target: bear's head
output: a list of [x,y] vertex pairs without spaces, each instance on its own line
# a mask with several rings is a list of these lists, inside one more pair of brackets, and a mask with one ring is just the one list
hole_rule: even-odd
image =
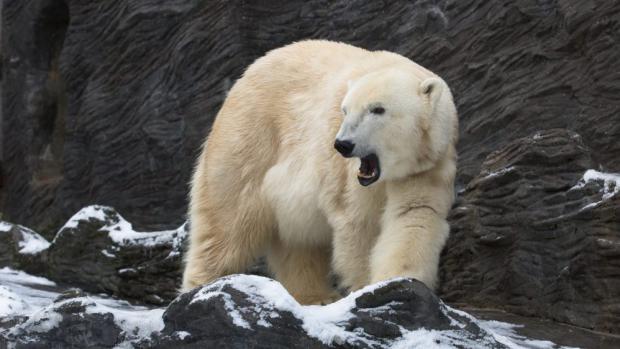
[[367,186],[379,180],[393,180],[402,178],[431,169],[445,156],[448,147],[456,142],[457,134],[457,115],[451,93],[446,83],[436,76],[420,78],[421,72],[409,69],[387,68],[367,74],[349,82],[348,90],[341,105],[344,118],[336,137],[335,147],[344,157],[356,157],[362,159],[357,177],[361,185]]

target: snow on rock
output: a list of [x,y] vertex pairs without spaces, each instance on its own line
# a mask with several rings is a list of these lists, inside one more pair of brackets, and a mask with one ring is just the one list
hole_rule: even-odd
[[81,285],[87,292],[103,292],[127,299],[134,299],[155,304],[164,304],[177,297],[181,274],[182,264],[181,255],[187,236],[186,225],[181,225],[178,229],[149,232],[139,232],[113,208],[99,205],[92,205],[84,208],[75,214],[57,233],[49,249],[47,261],[48,275],[55,280]]
[[[162,315],[165,308],[150,309],[146,307],[133,305],[125,301],[106,297],[90,295],[58,300],[63,291],[53,282],[49,280],[5,267],[0,270],[0,320],[21,317],[27,317],[24,321],[10,328],[4,329],[0,328],[0,337],[8,338],[9,342],[18,340],[22,343],[37,343],[50,334],[50,332],[63,326],[63,321],[83,321],[86,326],[114,326],[119,330],[120,348],[135,340],[142,340],[149,337],[151,333],[160,331],[163,327]],[[106,325],[106,319],[111,319],[110,323]]]
[[602,195],[600,201],[593,202],[581,208],[582,210],[598,206],[601,203],[613,197],[620,192],[620,174],[600,172],[589,168],[583,175],[577,184],[570,189],[571,190],[580,189],[584,187],[589,183],[593,182],[602,183],[602,187],[600,191]]
[[139,245],[150,247],[163,244],[171,243],[175,252],[176,252],[187,235],[185,224],[176,229],[170,230],[150,232],[139,232],[134,230],[132,224],[126,220],[111,207],[96,205],[92,205],[83,208],[68,220],[66,224],[60,229],[54,240],[55,240],[68,229],[74,229],[78,227],[81,222],[101,222],[102,226],[100,230],[107,231],[111,240],[120,246]]
[[18,242],[20,248],[19,253],[28,254],[35,254],[40,252],[49,248],[50,244],[47,240],[37,233],[27,228],[22,227],[21,231],[22,235],[22,240]]
[[50,244],[46,239],[37,233],[26,227],[19,225],[3,221],[0,221],[0,233],[9,233],[13,228],[18,228],[14,231],[20,235],[17,237],[18,249],[19,247],[18,253],[32,255],[40,252],[48,248]]
[[95,220],[104,221],[106,220],[106,215],[104,209],[109,207],[97,205],[92,205],[83,208],[71,217],[60,230],[67,228],[76,228],[81,221]]
[[[300,341],[304,338],[316,340],[324,347],[336,346],[362,348],[493,348],[498,347],[519,348],[560,348],[552,342],[534,340],[518,335],[513,330],[516,326],[505,323],[482,321],[468,314],[445,305],[422,284],[414,280],[396,279],[367,286],[334,303],[323,306],[301,306],[278,282],[261,276],[245,275],[236,275],[220,279],[176,299],[168,308],[166,324],[158,343],[163,346],[170,345],[179,339],[179,333],[183,333],[195,343],[207,346],[212,343],[205,339],[210,331],[217,333],[230,326],[238,330],[228,330],[231,337],[244,335],[247,344],[255,340],[265,346],[270,344],[263,336],[290,338],[295,334],[280,332],[297,331],[298,346],[317,346]],[[213,322],[205,324],[194,318],[184,319],[183,313],[197,313],[207,308]],[[216,314],[226,314],[224,319]]]
[[12,269],[8,267],[5,267],[0,270],[0,319],[12,316],[30,316],[42,308],[53,303],[54,299],[59,295],[59,292],[49,289],[55,287],[55,283],[44,278],[31,275],[24,272]]
[[[482,321],[468,314],[445,305],[422,284],[414,280],[396,279],[368,286],[334,303],[324,306],[302,306],[276,281],[264,277],[249,275],[235,275],[219,279],[214,282],[180,296],[166,308],[150,308],[103,296],[78,294],[70,298],[52,281],[4,267],[0,273],[0,323],[8,318],[19,319],[12,327],[0,327],[0,347],[4,338],[8,346],[29,344],[41,347],[104,347],[125,348],[172,347],[191,343],[198,345],[222,344],[220,335],[225,334],[228,347],[261,344],[264,348],[276,343],[281,347],[299,348],[304,347],[329,348],[336,346],[346,348],[522,348],[561,348],[551,342],[532,339],[516,334],[515,325],[494,321]],[[89,335],[76,336],[76,328]]]
[[12,227],[13,227],[13,224],[7,223],[9,222],[1,221],[0,222],[0,232],[9,232]]
[[486,173],[482,179],[488,179],[503,175],[507,173],[511,172],[516,168],[513,166],[508,167],[502,168],[496,171]]

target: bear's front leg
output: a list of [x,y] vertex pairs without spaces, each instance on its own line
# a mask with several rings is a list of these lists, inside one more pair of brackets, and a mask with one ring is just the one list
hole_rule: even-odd
[[449,225],[432,207],[423,205],[414,206],[409,209],[405,208],[406,212],[387,212],[383,222],[382,231],[372,251],[370,260],[371,278],[371,284],[396,277],[408,277],[417,279],[432,289],[436,286],[439,257],[449,233]]
[[370,271],[369,262],[371,249],[376,239],[378,228],[378,221],[376,224],[376,230],[368,228],[375,226],[371,222],[355,220],[356,221],[350,221],[334,229],[332,266],[339,278],[339,286],[350,291],[354,291],[368,285],[370,278]]

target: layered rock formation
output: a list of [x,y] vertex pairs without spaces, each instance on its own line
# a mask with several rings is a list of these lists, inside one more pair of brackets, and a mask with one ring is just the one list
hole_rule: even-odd
[[4,117],[3,130],[6,203],[4,211],[8,219],[49,234],[83,206],[95,203],[113,206],[123,212],[138,228],[163,229],[177,228],[184,220],[187,184],[194,158],[227,90],[248,64],[268,50],[305,38],[322,38],[343,41],[371,49],[388,49],[405,55],[444,76],[453,89],[461,120],[459,185],[464,186],[480,171],[480,164],[489,153],[514,140],[540,130],[562,127],[578,132],[596,154],[596,160],[611,170],[620,171],[620,142],[618,73],[615,64],[620,58],[617,35],[620,5],[613,1],[450,1],[376,2],[358,1],[284,1],[253,3],[237,1],[110,2],[103,6],[96,2],[52,0],[4,1],[3,43],[4,67]]
[[611,174],[593,170],[597,165],[594,154],[576,133],[561,129],[536,133],[531,137],[519,139],[488,156],[482,166],[482,171],[462,191],[450,217],[452,232],[442,258],[442,280],[441,293],[446,300],[488,307],[498,307],[529,316],[542,316],[584,327],[619,333],[620,271],[620,174]]

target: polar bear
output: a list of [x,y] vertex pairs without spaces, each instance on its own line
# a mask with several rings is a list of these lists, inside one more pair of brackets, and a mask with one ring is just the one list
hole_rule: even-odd
[[301,304],[326,303],[339,297],[330,284],[330,272],[337,274],[343,288],[354,291],[368,284],[395,277],[413,277],[432,288],[436,283],[439,256],[449,232],[446,217],[454,199],[453,187],[456,168],[457,114],[450,90],[445,82],[435,74],[401,55],[384,51],[370,51],[342,43],[323,41],[303,41],[274,50],[255,61],[232,87],[215,120],[195,169],[190,192],[190,241],[183,278],[183,291],[225,275],[242,272],[259,256],[265,256],[274,275]]

